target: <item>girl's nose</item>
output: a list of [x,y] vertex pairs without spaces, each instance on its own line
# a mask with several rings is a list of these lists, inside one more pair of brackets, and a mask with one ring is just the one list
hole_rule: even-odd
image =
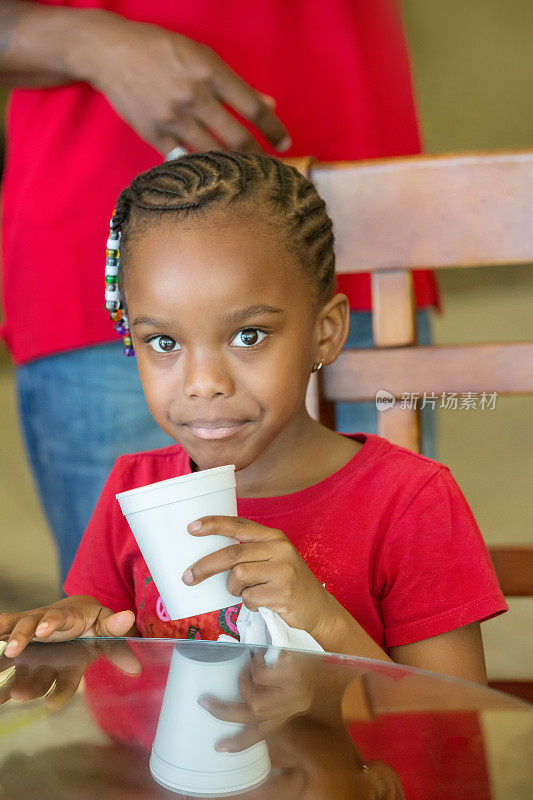
[[211,399],[217,397],[230,396],[234,391],[234,384],[225,360],[218,353],[217,355],[196,357],[190,355],[184,359],[184,392],[187,397],[194,398]]

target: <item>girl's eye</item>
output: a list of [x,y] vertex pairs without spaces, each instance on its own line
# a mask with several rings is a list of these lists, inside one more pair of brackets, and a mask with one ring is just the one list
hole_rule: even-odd
[[163,353],[170,352],[181,349],[181,346],[173,338],[162,335],[153,337],[153,338],[149,340],[149,344],[154,351],[159,353]]
[[252,328],[244,329],[238,332],[232,341],[231,344],[235,346],[244,348],[256,345],[265,339],[267,335],[264,331]]

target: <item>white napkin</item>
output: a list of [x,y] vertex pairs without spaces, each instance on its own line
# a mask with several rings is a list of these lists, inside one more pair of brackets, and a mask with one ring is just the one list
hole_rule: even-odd
[[[290,627],[278,614],[265,607],[260,607],[257,612],[253,612],[246,608],[243,603],[237,618],[236,623],[240,638],[240,642],[244,644],[271,645],[275,647],[282,647],[323,652],[323,649],[309,633],[304,630]],[[235,638],[222,634],[218,637],[218,641],[229,642],[235,642]]]

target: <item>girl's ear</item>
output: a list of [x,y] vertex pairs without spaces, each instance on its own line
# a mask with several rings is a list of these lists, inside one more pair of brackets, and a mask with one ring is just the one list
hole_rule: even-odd
[[348,298],[343,294],[337,293],[319,310],[315,323],[315,339],[314,358],[315,364],[330,364],[334,362],[345,344],[348,336],[350,317],[350,310]]

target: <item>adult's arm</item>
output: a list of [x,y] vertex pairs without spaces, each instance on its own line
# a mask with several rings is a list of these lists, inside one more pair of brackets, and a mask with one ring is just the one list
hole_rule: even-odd
[[76,40],[80,32],[75,25],[83,21],[83,17],[77,17],[79,11],[62,7],[47,6],[22,0],[3,0],[0,4],[0,82],[7,87],[44,87],[61,85],[83,78],[78,72],[75,60],[71,57],[76,46]]
[[274,112],[272,100],[251,87],[209,48],[184,36],[150,24],[133,22],[113,13],[99,9],[78,9],[43,5],[22,0],[2,0],[0,7],[0,82],[9,87],[53,87],[83,80],[104,94],[118,113],[145,140],[164,153],[178,144],[187,144],[192,150],[227,149],[256,152],[261,148],[250,132],[223,107],[226,103],[251,123],[281,152],[291,146],[288,132]]

